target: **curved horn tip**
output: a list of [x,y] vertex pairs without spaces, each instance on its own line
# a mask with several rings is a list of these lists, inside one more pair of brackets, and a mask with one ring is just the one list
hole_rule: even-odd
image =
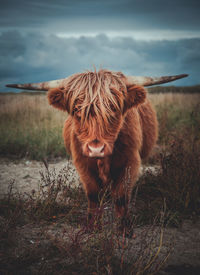
[[174,75],[166,76],[156,77],[138,76],[127,76],[127,83],[130,85],[135,84],[143,86],[149,86],[161,84],[177,80],[188,76],[188,74],[181,74],[179,75]]
[[15,88],[18,84],[7,84],[4,86],[9,87]]
[[61,87],[59,86],[63,85],[63,82],[66,82],[68,78],[64,78],[66,79],[60,79],[43,82],[37,83],[33,83],[15,84],[7,84],[6,87],[8,87],[20,89],[37,90],[47,91],[48,90],[52,88]]
[[188,77],[190,75],[188,74],[184,74],[184,77]]
[[190,75],[188,74],[179,74],[181,75],[176,75],[179,76],[181,78],[188,77]]

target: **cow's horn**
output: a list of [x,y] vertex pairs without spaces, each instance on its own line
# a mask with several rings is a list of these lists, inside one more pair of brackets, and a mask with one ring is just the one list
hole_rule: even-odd
[[[148,86],[165,83],[173,81],[178,79],[183,78],[188,76],[188,74],[183,74],[179,75],[171,76],[153,77],[135,76],[127,76],[126,79],[126,83],[127,85],[131,85],[136,84],[134,85]],[[54,80],[45,82],[35,83],[15,84],[7,84],[6,87],[16,88],[20,89],[37,90],[48,90],[52,88],[61,87],[59,88],[64,87],[67,82],[69,78],[65,78],[65,79]]]
[[63,79],[55,80],[45,82],[37,83],[33,83],[17,84],[9,84],[5,86],[8,87],[9,87],[21,89],[36,90],[48,90],[52,88],[61,87],[63,87],[66,82],[68,78]]
[[169,76],[153,77],[135,76],[127,76],[126,79],[126,84],[129,85],[133,85],[150,86],[158,84],[166,83],[169,82],[186,77],[189,75],[187,74],[180,74],[182,75]]

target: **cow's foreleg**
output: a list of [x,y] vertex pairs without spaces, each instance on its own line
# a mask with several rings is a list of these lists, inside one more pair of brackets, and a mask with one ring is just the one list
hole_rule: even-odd
[[[114,199],[116,213],[117,217],[121,218],[125,218],[127,216],[128,212],[128,211],[129,193],[127,189],[127,186],[123,183],[125,182],[120,182],[113,184],[112,189],[112,195]],[[121,180],[119,181],[123,181],[123,179],[124,178],[120,177]]]
[[101,229],[102,223],[102,212],[103,210],[101,206],[102,194],[103,196],[102,190],[99,188],[94,188],[96,189],[88,190],[87,189],[88,207],[88,217],[87,221],[88,221],[89,230],[97,230]]
[[100,201],[99,193],[100,193],[98,189],[96,191],[92,190],[94,191],[87,190],[88,206],[88,221],[91,221],[92,218],[96,216],[98,216]]
[[126,225],[125,226],[129,224],[129,218],[128,207],[131,196],[132,189],[137,179],[139,172],[140,163],[141,163],[140,157],[138,152],[135,152],[132,156],[131,162],[124,168],[113,170],[115,174],[113,183],[112,188],[112,195],[114,199],[115,204],[115,208],[117,217],[121,218],[122,224]]
[[87,175],[87,176],[81,178],[82,183],[88,200],[88,222],[90,223],[97,222],[94,220],[98,219],[98,217],[100,214],[100,209],[99,209],[101,198],[101,190],[100,186],[95,178],[91,177]]
[[130,197],[130,190],[128,190],[128,186],[126,184],[123,180],[123,178],[121,178],[121,182],[113,186],[112,195],[114,199],[116,215],[119,220],[118,219],[119,225],[119,231],[124,232],[125,232],[126,235],[128,231],[129,233],[130,225],[130,218],[128,212],[128,208]]

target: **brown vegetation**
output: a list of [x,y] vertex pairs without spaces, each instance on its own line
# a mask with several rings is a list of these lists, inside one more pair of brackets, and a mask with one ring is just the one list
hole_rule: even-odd
[[[199,270],[197,258],[199,252],[195,250],[198,246],[198,229],[195,224],[198,220],[200,206],[199,202],[200,192],[199,184],[200,150],[200,99],[198,94],[155,94],[149,96],[157,111],[158,115],[160,131],[158,146],[155,150],[150,159],[145,165],[156,164],[156,173],[147,170],[139,180],[133,192],[130,208],[132,220],[133,235],[129,239],[117,233],[117,221],[112,214],[113,203],[109,197],[105,197],[102,204],[104,211],[102,226],[91,233],[87,227],[85,211],[87,207],[87,201],[81,187],[72,188],[68,175],[70,169],[66,168],[58,173],[47,169],[41,176],[40,193],[34,192],[28,197],[14,192],[11,185],[8,193],[1,201],[0,215],[1,239],[0,270],[2,274],[126,274],[156,274],[167,259],[175,239],[171,238],[166,246],[164,226],[180,226],[184,219],[190,220],[191,227],[180,230],[177,239],[181,239],[182,245],[178,247],[176,264],[181,267],[167,267],[172,272],[178,271],[182,274],[198,274]],[[45,95],[22,95],[1,95],[0,122],[0,147],[1,155],[35,158],[47,158],[65,155],[61,135],[65,114],[49,107]],[[188,261],[180,261],[181,256],[184,252]],[[192,236],[186,244],[188,236],[190,230]],[[182,265],[190,262],[194,267]],[[190,258],[187,251],[191,247]],[[169,235],[174,231],[170,228]],[[25,137],[23,133],[29,133]]]

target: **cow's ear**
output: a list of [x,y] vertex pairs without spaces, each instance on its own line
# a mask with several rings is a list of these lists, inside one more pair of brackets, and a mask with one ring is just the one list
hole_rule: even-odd
[[64,97],[65,91],[63,90],[58,88],[54,88],[54,89],[49,90],[47,95],[50,106],[51,104],[54,107],[64,111],[67,111],[66,105],[65,96]]
[[132,86],[127,86],[127,96],[125,100],[125,104],[124,105],[125,111],[129,109],[129,108],[136,107],[141,104],[145,102],[146,96],[146,91],[144,87],[136,85],[130,85]]

